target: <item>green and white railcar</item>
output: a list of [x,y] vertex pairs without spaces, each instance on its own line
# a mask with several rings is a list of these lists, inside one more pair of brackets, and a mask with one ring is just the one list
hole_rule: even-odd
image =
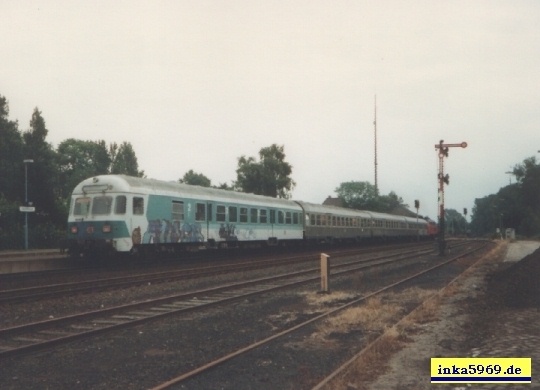
[[283,241],[299,241],[303,239],[303,217],[301,208],[296,202],[250,194],[121,175],[103,175],[87,179],[78,184],[73,192],[68,220],[68,240],[70,251],[86,252],[95,249],[107,249],[119,252],[127,252],[144,248],[162,249],[210,246],[216,247],[239,246],[249,244],[277,244]]

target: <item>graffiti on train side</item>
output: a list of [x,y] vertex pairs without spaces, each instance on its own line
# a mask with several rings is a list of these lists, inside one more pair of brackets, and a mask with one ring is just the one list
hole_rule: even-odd
[[[171,221],[163,219],[149,220],[147,230],[143,233],[140,227],[135,228],[132,233],[132,237],[134,244],[186,243],[201,242],[205,242],[206,238],[204,234],[205,229],[201,223],[181,223],[178,221]],[[219,228],[215,232],[220,241],[238,241],[240,236],[242,240],[255,240],[257,236],[254,229],[238,229],[235,224],[227,223],[221,223]]]
[[219,229],[219,238],[226,241],[237,241],[238,239],[235,233],[236,227],[234,224],[228,223],[221,223],[221,225]]
[[147,229],[142,237],[142,244],[149,244],[171,243],[192,242],[204,242],[205,238],[202,232],[202,227],[200,223],[181,223],[178,221],[171,221],[163,219],[149,220]]

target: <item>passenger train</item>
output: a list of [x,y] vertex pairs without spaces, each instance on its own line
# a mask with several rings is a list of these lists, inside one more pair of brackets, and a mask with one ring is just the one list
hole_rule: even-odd
[[366,239],[411,238],[428,238],[428,222],[422,219],[335,207],[250,194],[121,175],[103,175],[84,180],[76,186],[72,193],[68,221],[68,247],[70,253],[76,255],[102,251],[113,252],[168,252],[178,250],[273,245],[313,242],[359,241]]

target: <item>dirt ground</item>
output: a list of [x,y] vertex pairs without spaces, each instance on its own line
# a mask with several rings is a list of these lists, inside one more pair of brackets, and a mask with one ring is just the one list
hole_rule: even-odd
[[[540,245],[534,242],[518,242],[509,244],[502,243],[488,256],[479,262],[444,292],[440,296],[439,320],[425,324],[419,324],[415,334],[410,336],[408,344],[391,358],[385,373],[374,382],[369,383],[356,383],[353,379],[349,384],[349,389],[391,390],[422,389],[453,390],[476,389],[488,390],[501,389],[540,389],[540,346],[540,249],[528,255]],[[468,384],[452,385],[430,384],[430,357],[473,357],[532,357],[533,367],[532,384],[490,384],[474,385]]]

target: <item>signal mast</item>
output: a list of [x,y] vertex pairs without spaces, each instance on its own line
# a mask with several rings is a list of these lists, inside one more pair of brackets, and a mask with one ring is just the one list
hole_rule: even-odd
[[444,175],[444,157],[448,157],[448,152],[450,147],[457,147],[466,148],[468,143],[464,142],[457,144],[444,144],[442,139],[439,144],[435,144],[435,149],[438,149],[439,163],[439,169],[438,178],[439,186],[438,190],[439,210],[439,255],[444,257],[446,249],[445,234],[444,188],[444,184],[449,184],[449,174]]
[[374,127],[374,181],[375,189],[378,196],[378,174],[377,170],[378,170],[377,149],[377,109],[376,100],[376,96],[375,94],[374,109],[374,123],[373,121]]

